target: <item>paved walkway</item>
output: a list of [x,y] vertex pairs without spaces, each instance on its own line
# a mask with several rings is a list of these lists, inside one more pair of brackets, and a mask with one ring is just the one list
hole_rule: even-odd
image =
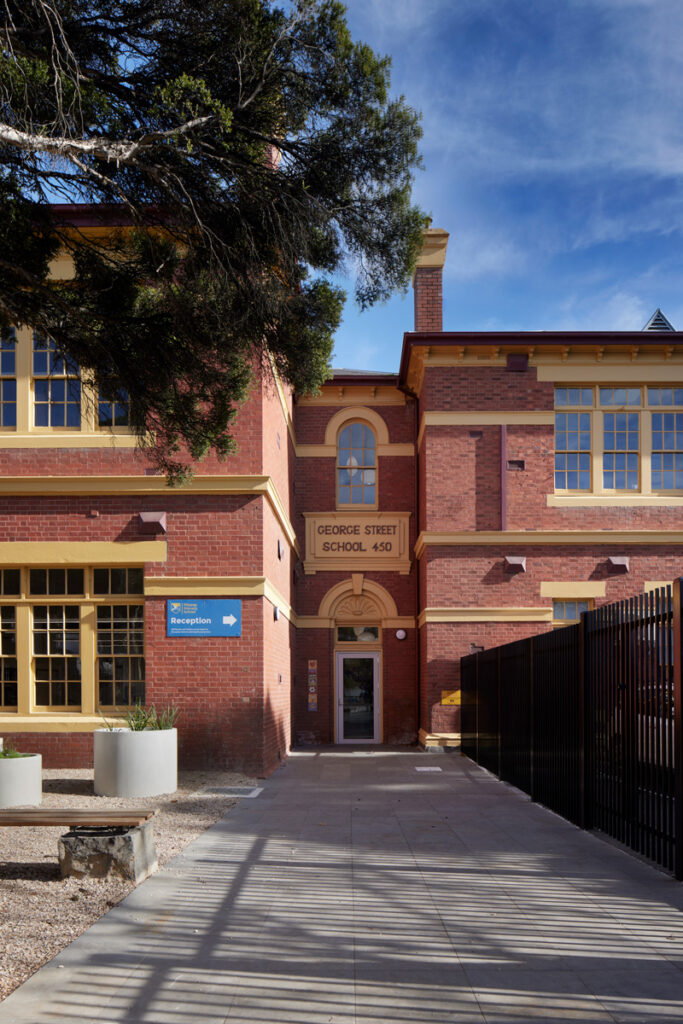
[[264,786],[263,794],[238,806],[0,1005],[0,1024],[127,1022],[131,1024],[415,1024],[519,1024],[523,1022],[683,1022],[683,887],[664,874],[554,816],[457,755],[432,756],[413,752],[336,750],[296,753]]

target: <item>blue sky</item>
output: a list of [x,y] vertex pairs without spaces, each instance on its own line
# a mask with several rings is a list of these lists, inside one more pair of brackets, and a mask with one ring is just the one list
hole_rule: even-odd
[[[450,236],[444,279],[444,330],[640,329],[658,306],[677,329],[683,329],[683,3],[679,0],[346,0],[352,35],[393,58],[392,90],[422,112],[424,170],[417,175],[414,198]],[[413,328],[412,292],[360,315],[350,294],[335,346],[333,366],[397,371],[403,332]]]

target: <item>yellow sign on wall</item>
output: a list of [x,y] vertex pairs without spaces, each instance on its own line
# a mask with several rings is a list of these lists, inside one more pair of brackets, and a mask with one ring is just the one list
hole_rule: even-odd
[[346,511],[326,513],[306,513],[306,551],[304,564],[305,572],[311,574],[319,571],[344,569],[361,571],[386,570],[407,573],[411,570],[408,549],[410,513],[358,512]]
[[455,690],[446,690],[442,691],[441,703],[442,705],[461,706],[461,689]]

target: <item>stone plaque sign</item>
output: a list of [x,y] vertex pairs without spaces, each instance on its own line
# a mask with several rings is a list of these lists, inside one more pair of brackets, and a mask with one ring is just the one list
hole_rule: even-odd
[[410,571],[410,558],[408,549],[410,513],[338,511],[330,513],[306,513],[306,552],[304,564],[305,572],[309,574],[320,571],[345,569],[357,571],[384,570],[406,573]]

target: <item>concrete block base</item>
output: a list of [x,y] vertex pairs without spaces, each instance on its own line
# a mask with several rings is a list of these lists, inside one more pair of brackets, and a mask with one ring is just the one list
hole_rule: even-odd
[[461,746],[461,733],[428,733],[425,729],[420,729],[418,735],[418,744],[424,751],[431,753],[442,753],[454,751],[459,751]]
[[115,877],[133,881],[137,884],[154,872],[158,867],[152,822],[148,822],[132,828],[112,827],[75,827],[58,840],[58,852],[61,876],[102,878]]

